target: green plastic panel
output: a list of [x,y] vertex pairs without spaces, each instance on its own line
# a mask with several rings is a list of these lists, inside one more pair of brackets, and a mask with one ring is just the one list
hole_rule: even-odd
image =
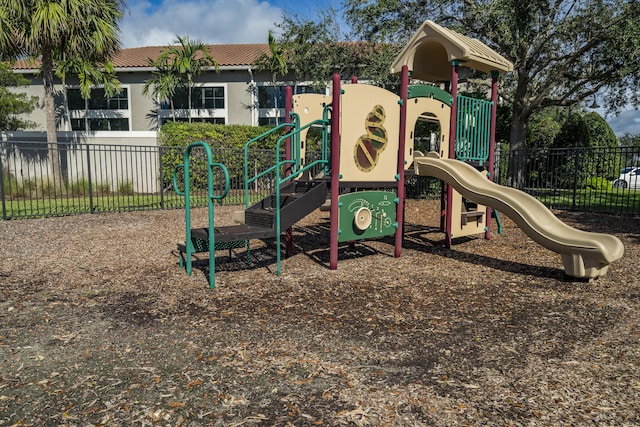
[[408,98],[418,98],[422,97],[433,98],[438,100],[448,105],[448,106],[452,106],[453,102],[453,98],[451,94],[437,87],[429,85],[413,85],[408,87]]
[[457,159],[464,161],[486,161],[489,156],[491,114],[493,102],[484,100],[467,97],[461,95],[458,96],[457,111],[455,154]]
[[[387,191],[360,191],[346,194],[339,196],[339,230],[338,241],[341,242],[380,237],[394,234],[397,228],[396,215],[396,200],[397,196],[395,192]],[[363,230],[359,229],[356,218],[356,215],[359,211],[366,214],[367,209],[369,211],[371,220],[369,226]]]

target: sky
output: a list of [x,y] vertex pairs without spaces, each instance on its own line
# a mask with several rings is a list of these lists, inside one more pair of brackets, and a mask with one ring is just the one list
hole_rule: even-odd
[[210,44],[251,43],[266,43],[269,29],[276,29],[274,24],[280,21],[284,12],[291,17],[294,13],[301,17],[314,18],[319,10],[326,10],[330,6],[339,8],[340,0],[164,0],[128,0],[124,18],[121,24],[121,39],[125,48],[144,46],[161,46],[170,44],[179,35],[189,34],[190,38]]
[[[280,22],[284,13],[289,16],[296,15],[307,18],[315,18],[318,11],[332,7],[337,10],[341,9],[341,0],[127,0],[127,7],[121,26],[121,39],[125,48],[145,46],[165,46],[171,44],[178,35],[189,35],[191,39],[210,44],[223,44],[266,43],[269,29],[276,30],[275,23]],[[640,110],[628,109],[616,117],[604,117],[618,136],[628,133],[633,135],[640,134]]]

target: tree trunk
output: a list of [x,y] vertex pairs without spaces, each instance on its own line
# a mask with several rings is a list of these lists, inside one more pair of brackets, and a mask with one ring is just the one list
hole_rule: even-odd
[[188,79],[188,107],[187,111],[188,117],[188,122],[191,123],[192,121],[191,117],[192,99],[192,81],[190,77]]
[[88,98],[85,98],[84,101],[85,110],[84,111],[84,115],[85,131],[88,136],[90,130],[89,119],[88,115],[89,107]]
[[274,102],[275,116],[276,120],[275,121],[275,125],[278,126],[279,118],[279,112],[277,98],[278,97],[276,85],[276,76],[274,73],[272,76],[272,81],[274,92]]
[[507,171],[507,185],[517,188],[522,188],[524,184],[525,172],[525,158],[524,154],[527,147],[527,124],[532,111],[526,106],[527,90],[529,83],[528,75],[529,70],[523,66],[517,69],[517,86],[514,95],[510,132],[510,149],[508,166]]
[[521,188],[524,184],[524,178],[525,166],[524,162],[525,158],[524,154],[527,147],[526,142],[527,126],[526,119],[523,118],[521,111],[516,112],[514,107],[510,130],[510,149],[508,166],[507,185],[517,188]]
[[46,118],[46,130],[48,146],[49,162],[49,168],[53,182],[54,191],[59,189],[62,194],[66,194],[65,181],[62,173],[57,141],[57,127],[55,115],[54,85],[53,80],[53,62],[51,50],[44,46],[42,56],[42,72],[44,88],[44,102]]

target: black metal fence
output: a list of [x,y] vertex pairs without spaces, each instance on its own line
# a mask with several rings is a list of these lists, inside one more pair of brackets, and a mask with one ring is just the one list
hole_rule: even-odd
[[[173,147],[63,143],[54,145],[32,142],[12,142],[0,141],[0,200],[3,219],[55,216],[94,212],[112,212],[138,210],[179,208],[184,206],[184,199],[173,191],[172,181],[175,165],[183,162],[184,149]],[[636,179],[634,168],[640,161],[640,148],[593,149],[578,148],[505,153],[496,160],[498,181],[501,185],[512,185],[538,198],[550,208],[633,214],[640,214],[640,178]],[[213,149],[214,161],[225,164],[230,172],[231,189],[223,204],[245,204],[243,157],[242,149]],[[413,198],[439,197],[441,183],[434,178],[412,176],[407,181],[407,196]],[[248,167],[251,177],[274,163],[273,150],[250,150]],[[273,179],[267,176],[253,183],[249,191],[250,202],[258,200],[272,192]],[[194,191],[192,205],[197,206],[207,204],[204,192]],[[194,173],[194,188],[198,188],[199,173]],[[51,158],[58,159],[57,168],[50,163]],[[508,170],[509,165],[520,173],[515,174]],[[197,170],[198,158],[197,153],[194,160]],[[313,158],[314,153],[308,153],[307,158]]]
[[[86,213],[179,208],[184,206],[184,198],[175,194],[172,181],[175,165],[183,162],[184,148],[171,147],[62,143],[54,145],[44,143],[0,141],[0,200],[3,219],[55,216]],[[245,201],[242,149],[214,149],[214,161],[225,164],[229,170],[231,190],[224,203],[241,204]],[[199,187],[197,170],[203,166],[196,152],[192,159],[195,167],[192,205],[206,206],[206,191],[197,191]],[[273,159],[273,150],[254,150],[249,153],[249,165],[251,173]],[[254,183],[249,197],[256,200],[269,194],[272,182],[266,178]],[[58,158],[58,170],[51,166],[50,158]]]
[[640,214],[640,171],[637,167],[640,163],[640,147],[616,147],[614,148],[571,148],[513,151],[504,154],[499,160],[500,170],[497,182],[503,185],[515,187],[532,195],[552,209],[628,214]]

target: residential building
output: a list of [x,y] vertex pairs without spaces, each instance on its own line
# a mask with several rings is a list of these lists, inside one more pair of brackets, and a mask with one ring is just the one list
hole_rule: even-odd
[[[62,83],[58,80],[56,84],[56,107],[59,130],[63,135],[70,131],[80,131],[89,139],[108,136],[113,138],[134,136],[135,132],[155,132],[167,120],[187,120],[190,114],[192,120],[224,124],[236,124],[253,125],[274,124],[284,116],[284,85],[293,83],[293,75],[277,78],[283,82],[274,88],[271,74],[264,72],[256,72],[251,66],[261,54],[268,53],[268,44],[208,45],[210,53],[220,66],[218,72],[210,68],[195,78],[196,85],[192,94],[192,105],[188,106],[187,92],[175,94],[172,111],[170,104],[143,94],[144,83],[152,77],[153,68],[149,65],[166,47],[159,46],[122,49],[114,59],[118,78],[122,85],[122,91],[114,97],[106,97],[103,89],[99,87],[94,88],[87,102],[82,98],[75,78],[71,75],[67,80],[67,109],[65,105]],[[38,73],[37,64],[27,61],[18,61],[14,66],[14,71],[25,75],[32,82],[26,90],[27,94],[38,96],[42,101],[44,92],[41,78]],[[47,126],[43,102],[29,117],[37,124],[37,131],[43,132]],[[309,86],[297,85],[297,92],[306,92],[310,90]],[[277,91],[277,110],[274,104],[274,91]]]

